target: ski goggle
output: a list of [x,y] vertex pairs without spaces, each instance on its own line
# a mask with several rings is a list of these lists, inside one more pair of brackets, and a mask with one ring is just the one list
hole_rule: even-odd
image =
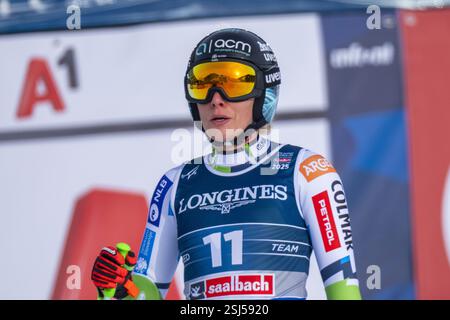
[[191,102],[198,103],[206,103],[211,100],[214,92],[220,92],[225,99],[233,102],[242,101],[253,97],[257,97],[262,94],[263,88],[263,75],[254,67],[249,64],[245,64],[240,62],[230,61],[221,61],[219,62],[207,62],[195,65],[188,72],[185,81],[187,99]]

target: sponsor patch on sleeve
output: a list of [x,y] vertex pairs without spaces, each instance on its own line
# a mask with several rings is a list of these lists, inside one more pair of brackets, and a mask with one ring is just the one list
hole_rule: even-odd
[[304,160],[300,165],[299,169],[307,181],[310,182],[318,177],[319,177],[328,173],[336,172],[336,171],[329,161],[320,155],[314,155]]
[[322,192],[312,197],[312,199],[322,238],[324,246],[326,252],[339,248],[341,246],[339,238],[331,207],[329,197],[327,191]]
[[150,205],[148,219],[148,223],[149,223],[157,227],[159,227],[161,213],[164,200],[167,192],[170,188],[173,183],[164,175],[158,183],[153,195]]
[[141,246],[138,259],[137,264],[134,271],[141,274],[146,274],[149,264],[152,253],[155,240],[156,234],[153,230],[152,232],[148,227],[145,230],[144,237]]

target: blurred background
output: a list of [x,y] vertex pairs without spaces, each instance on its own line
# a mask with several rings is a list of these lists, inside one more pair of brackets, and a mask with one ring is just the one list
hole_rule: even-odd
[[[1,299],[95,299],[95,289],[89,279],[94,258],[102,246],[121,241],[129,242],[138,252],[147,217],[148,203],[158,181],[165,171],[198,154],[198,148],[174,158],[175,129],[194,131],[183,90],[183,78],[189,54],[199,40],[208,33],[223,27],[241,27],[255,32],[269,43],[277,56],[282,75],[281,95],[274,128],[279,129],[279,140],[309,148],[331,159],[344,181],[352,222],[354,248],[361,291],[365,299],[450,299],[450,2],[445,0],[411,1],[227,0],[89,0],[69,1],[47,0],[0,0],[0,249]],[[313,258],[307,289],[310,299],[324,299],[325,295],[317,265]],[[169,299],[184,299],[182,268],[180,264],[169,293]]]

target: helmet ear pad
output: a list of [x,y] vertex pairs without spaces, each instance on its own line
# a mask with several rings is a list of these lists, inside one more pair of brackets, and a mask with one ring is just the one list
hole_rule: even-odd
[[196,103],[189,102],[188,104],[191,115],[194,121],[194,125],[199,129],[201,129],[204,133],[205,131],[203,126],[201,123],[201,119],[199,114],[198,107]]
[[253,117],[252,122],[245,130],[252,128],[252,129],[256,130],[260,128],[266,124],[267,122],[263,115],[263,107],[265,99],[266,92],[265,88],[263,92],[259,97],[255,98],[255,100],[253,106]]
[[201,120],[200,117],[197,104],[189,102],[189,109],[192,117],[194,121],[199,121]]

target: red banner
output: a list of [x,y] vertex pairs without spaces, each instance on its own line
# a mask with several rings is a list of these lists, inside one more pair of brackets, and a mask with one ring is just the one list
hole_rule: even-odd
[[446,178],[449,173],[450,157],[450,86],[450,10],[432,10],[430,11],[401,11],[400,18],[404,42],[406,109],[408,114],[412,204],[413,220],[412,232],[414,251],[413,253],[417,295],[417,299],[450,299],[450,264],[449,217],[450,213],[446,207]]

